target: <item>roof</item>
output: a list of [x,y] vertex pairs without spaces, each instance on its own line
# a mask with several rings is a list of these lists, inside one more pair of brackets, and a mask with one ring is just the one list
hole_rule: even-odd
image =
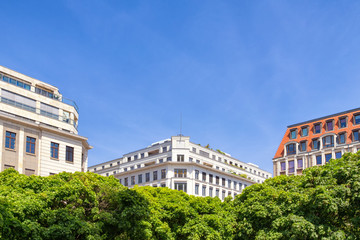
[[334,114],[325,116],[323,117],[317,118],[303,122],[297,123],[298,124],[289,125],[288,128],[291,128],[296,126],[305,124],[314,122],[319,121],[323,119],[329,118],[337,116],[342,115],[353,112],[358,111],[360,111],[360,108],[357,108],[350,110]]

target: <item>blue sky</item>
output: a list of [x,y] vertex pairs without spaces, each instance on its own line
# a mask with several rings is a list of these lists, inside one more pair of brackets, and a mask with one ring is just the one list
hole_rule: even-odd
[[76,101],[80,108],[79,133],[88,138],[94,149],[89,152],[89,165],[117,158],[128,152],[147,146],[151,143],[178,134],[180,113],[183,117],[183,134],[190,136],[192,141],[220,149],[245,162],[252,162],[272,172],[272,159],[288,125],[318,117],[359,107],[360,71],[360,1],[178,1],[118,1],[70,1],[2,1],[1,6],[0,64],[58,87],[63,95]]

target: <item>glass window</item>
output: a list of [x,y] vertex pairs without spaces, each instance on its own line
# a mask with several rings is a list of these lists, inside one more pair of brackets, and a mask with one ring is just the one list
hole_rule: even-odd
[[128,178],[126,178],[128,177],[124,178],[124,186],[128,186]]
[[327,136],[323,138],[323,146],[324,148],[333,147],[334,145],[334,137],[332,136]]
[[66,161],[71,162],[75,161],[74,160],[73,157],[74,159],[74,148],[72,147],[66,146]]
[[145,176],[145,181],[148,182],[150,181],[150,173],[146,173]]
[[287,147],[287,155],[297,154],[296,153],[296,147],[294,143],[292,144],[288,144]]
[[163,153],[164,152],[167,152],[167,147],[166,146],[162,148]]
[[138,159],[138,155],[134,155],[134,160],[137,160]]
[[304,127],[303,129],[302,127],[302,135],[303,137],[308,136],[308,127]]
[[142,174],[139,174],[138,177],[138,183],[141,184],[142,182]]
[[198,195],[199,193],[199,184],[195,184],[195,194]]
[[314,127],[314,133],[316,134],[321,133],[321,124],[315,124]]
[[332,154],[325,154],[325,158],[326,162],[329,162],[332,157]]
[[231,188],[231,185],[232,181],[230,180],[228,180],[228,188]]
[[195,179],[197,179],[198,181],[199,177],[199,171],[197,170],[195,170]]
[[224,189],[222,192],[222,198],[224,201],[225,197],[225,193],[226,193]]
[[144,153],[139,154],[141,155],[141,158],[144,158],[145,154],[144,156]]
[[203,185],[202,190],[202,196],[206,196],[206,187],[207,186]]
[[219,197],[219,189],[217,187],[216,192],[216,196]]
[[175,189],[181,191],[187,192],[187,184],[185,183],[175,183]]
[[202,181],[206,181],[206,173],[204,172],[202,172]]
[[219,176],[216,176],[216,184],[219,185],[220,184],[219,181]]
[[213,197],[213,187],[210,187],[209,190],[209,196],[212,197]]
[[161,178],[164,179],[166,178],[166,169],[162,169],[161,172]]
[[288,172],[290,173],[294,173],[294,161],[289,161],[288,164],[289,167]]
[[285,171],[286,169],[286,163],[284,162],[282,162],[280,163],[281,167],[281,171]]
[[344,144],[346,140],[345,135],[345,133],[341,133],[340,135],[339,133],[339,144]]
[[323,156],[320,155],[316,156],[316,163],[317,165],[321,165],[322,163],[322,157]]
[[135,185],[135,176],[131,176],[131,185]]
[[184,162],[184,155],[177,155],[177,162]]
[[26,144],[26,152],[28,153],[35,154],[35,145],[36,139],[31,137],[27,137]]
[[297,131],[296,129],[292,130],[290,132],[290,139],[296,139]]
[[300,143],[300,150],[303,152],[307,150],[306,147],[306,141],[304,141]]
[[11,132],[7,131],[6,132],[5,147],[6,148],[11,149],[15,149],[15,143],[16,137],[16,133]]
[[213,181],[213,175],[211,174],[209,174],[209,182],[212,183]]
[[336,159],[338,159],[342,157],[342,153],[340,152],[336,152],[335,155]]
[[157,171],[153,171],[153,181],[156,181],[158,178],[158,172]]
[[360,124],[360,114],[358,115],[356,115],[354,116],[354,120],[355,124]]
[[187,173],[187,169],[174,169],[174,173],[175,177],[184,178],[186,178]]
[[303,159],[298,159],[297,162],[297,167],[298,169],[302,169],[303,167]]
[[328,121],[327,123],[326,121],[327,131],[333,131],[333,121]]
[[339,120],[340,124],[340,128],[345,128],[347,125],[347,121],[346,120],[348,119],[344,118],[342,118]]
[[237,190],[237,182],[235,180],[233,183],[233,189],[236,190]]
[[58,159],[59,157],[59,144],[57,143],[51,142],[51,158]]
[[318,139],[313,139],[312,144],[313,142],[313,149],[317,149],[318,150],[320,146]]
[[222,186],[225,186],[226,179],[224,178],[222,178]]
[[359,141],[359,131],[357,130],[358,131],[353,131],[353,141]]

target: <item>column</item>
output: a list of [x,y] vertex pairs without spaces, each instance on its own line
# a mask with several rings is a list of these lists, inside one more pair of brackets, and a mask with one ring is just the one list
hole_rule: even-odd
[[24,131],[24,128],[22,127],[20,127],[19,134],[19,139],[18,144],[19,142],[19,146],[18,151],[19,149],[18,156],[18,171],[20,174],[24,174],[25,172],[23,168],[24,154],[24,142],[26,142]]

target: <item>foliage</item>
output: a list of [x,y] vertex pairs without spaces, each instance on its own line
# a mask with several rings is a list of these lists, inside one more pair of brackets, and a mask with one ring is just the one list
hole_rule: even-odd
[[256,184],[246,188],[243,193],[233,200],[229,197],[222,201],[218,198],[203,197],[194,197],[182,192],[163,188],[144,187],[124,188],[114,177],[104,177],[91,173],[61,173],[50,177],[26,176],[18,173],[12,169],[5,170],[0,175],[0,239],[141,239],[346,239],[358,239],[360,234],[360,154],[349,154],[344,155],[342,159],[332,160],[328,165],[306,169],[303,176],[281,176],[266,180],[264,184]]

